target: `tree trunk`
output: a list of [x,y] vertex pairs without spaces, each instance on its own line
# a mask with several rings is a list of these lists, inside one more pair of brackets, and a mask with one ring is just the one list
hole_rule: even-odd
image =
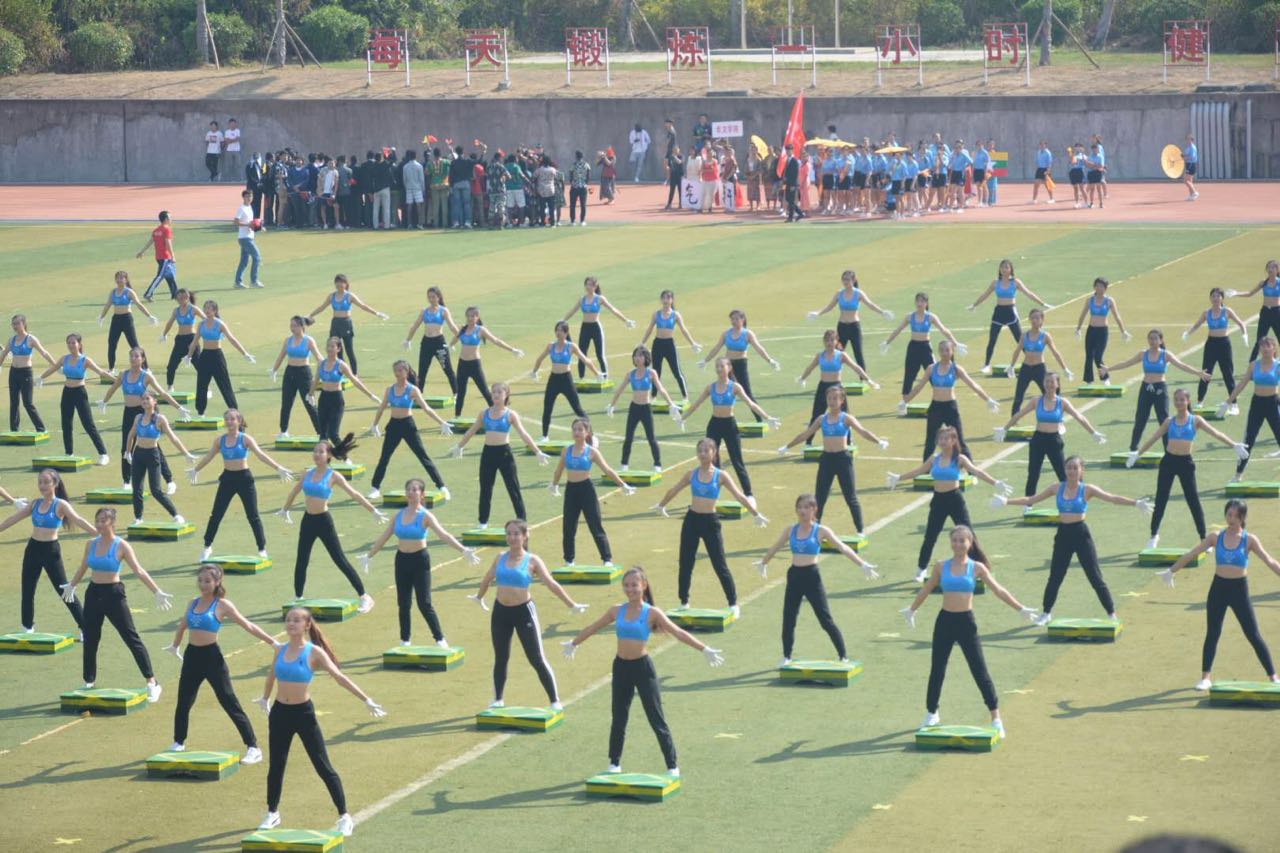
[[271,54],[275,59],[277,65],[283,67],[287,61],[287,45],[284,18],[284,11],[283,0],[276,0],[275,26],[274,30],[276,39],[271,48]]
[[1053,19],[1052,0],[1044,0],[1043,15],[1042,14],[1040,49],[1039,65],[1042,67],[1050,65],[1050,55],[1052,43]]
[[1096,49],[1103,49],[1107,40],[1112,22],[1114,11],[1117,4],[1117,0],[1105,0],[1099,19],[1092,45]]
[[620,42],[619,47],[629,50],[636,50],[635,37],[632,19],[632,12],[633,0],[622,0],[620,7],[620,21],[619,34]]
[[201,62],[207,65],[209,61],[208,24],[206,0],[197,0],[195,30],[196,50]]

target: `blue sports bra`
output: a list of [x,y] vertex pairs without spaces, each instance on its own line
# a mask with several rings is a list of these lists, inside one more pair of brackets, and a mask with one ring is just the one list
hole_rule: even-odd
[[1089,313],[1093,316],[1102,317],[1106,317],[1109,313],[1111,306],[1111,301],[1110,297],[1104,296],[1100,307],[1096,302],[1096,298],[1091,296],[1087,302]]
[[649,368],[643,368],[642,378],[637,378],[635,369],[629,372],[628,377],[632,391],[648,391],[652,390],[653,386],[652,380],[649,372]]
[[1042,353],[1046,345],[1046,341],[1044,332],[1040,332],[1033,340],[1031,331],[1029,331],[1024,333],[1021,342],[1023,351],[1027,353]]
[[548,350],[550,360],[552,364],[561,364],[568,365],[572,359],[572,347],[566,342],[558,352],[555,344],[550,344]]
[[1063,404],[1061,396],[1059,394],[1055,399],[1055,404],[1053,409],[1048,409],[1044,408],[1044,396],[1041,396],[1036,403],[1035,414],[1037,423],[1052,423],[1061,424],[1063,421]]
[[575,456],[573,446],[571,445],[565,449],[564,461],[566,470],[577,471],[589,471],[592,465],[591,450],[589,445],[585,446],[581,455]]
[[709,389],[709,394],[711,401],[714,406],[728,406],[733,407],[736,403],[736,395],[734,391],[734,384],[732,380],[727,380],[724,391],[717,391],[718,382],[713,382]]
[[482,341],[482,336],[477,325],[469,333],[465,328],[459,331],[459,342],[466,346],[479,346]]
[[1226,308],[1220,309],[1220,312],[1216,319],[1213,314],[1213,309],[1206,310],[1204,315],[1207,328],[1211,330],[1222,330],[1227,328],[1229,320]]
[[844,417],[843,413],[839,414],[837,419],[833,424],[829,419],[829,413],[824,413],[821,417],[821,423],[820,428],[823,436],[832,438],[843,437],[848,437],[851,431],[849,426]]
[[1015,299],[1017,291],[1016,283],[1012,279],[1008,280],[1007,287],[1002,287],[1002,283],[999,278],[993,283],[994,287],[994,295],[1000,299]]
[[618,639],[645,642],[649,639],[651,631],[649,620],[650,605],[646,602],[641,602],[640,611],[636,619],[630,620],[625,617],[629,605],[625,603],[619,606],[615,622],[615,634]]
[[219,448],[222,458],[227,461],[243,460],[247,458],[247,449],[243,432],[237,434],[235,443],[228,448],[225,434],[219,438]]
[[1087,508],[1086,487],[1084,481],[1079,481],[1076,496],[1071,499],[1065,498],[1065,483],[1060,483],[1056,499],[1057,508],[1060,514],[1085,514]]
[[798,524],[791,527],[789,535],[789,543],[792,554],[803,555],[816,555],[820,553],[819,531],[821,527],[816,523],[812,523],[809,534],[802,539],[797,536]]
[[1157,358],[1154,362],[1148,360],[1147,351],[1143,351],[1142,356],[1142,364],[1144,373],[1165,374],[1168,368],[1165,348],[1162,347]]
[[591,302],[588,302],[585,296],[580,298],[580,305],[581,309],[584,314],[599,314],[601,307],[600,298],[598,294],[593,297]]
[[1215,561],[1217,565],[1230,566],[1246,569],[1248,565],[1247,533],[1241,531],[1240,540],[1236,547],[1228,549],[1224,543],[1225,531],[1220,531],[1215,544]]
[[121,540],[117,537],[113,539],[111,544],[106,553],[99,555],[97,551],[101,536],[93,538],[88,549],[87,564],[92,572],[101,572],[119,575],[121,560],[118,555],[118,549]]
[[194,325],[196,321],[196,317],[194,305],[188,304],[185,315],[180,308],[176,308],[174,316],[177,323],[180,327],[188,327]]
[[77,363],[73,365],[68,363],[69,356],[63,356],[61,370],[67,380],[82,380],[85,378],[86,366],[86,356],[81,355]]
[[57,512],[59,499],[54,498],[50,500],[48,508],[44,511],[40,510],[41,499],[34,500],[30,515],[33,527],[44,529],[56,530],[62,527],[63,521]]
[[1260,359],[1254,361],[1252,372],[1252,381],[1258,386],[1277,387],[1280,383],[1280,360],[1273,359],[1271,370],[1263,370]]
[[859,310],[860,304],[860,290],[855,287],[852,291],[852,297],[846,300],[846,292],[843,288],[839,293],[837,299],[838,307],[843,311],[855,311]]
[[974,593],[976,586],[974,574],[974,564],[972,559],[966,559],[964,575],[955,575],[951,572],[952,560],[948,559],[943,562],[940,574],[939,586],[944,593]]
[[726,331],[724,335],[725,347],[727,351],[732,352],[745,353],[749,345],[749,339],[748,334],[745,329],[735,337],[732,329]]
[[15,356],[28,356],[32,354],[31,335],[26,334],[22,343],[18,343],[16,335],[11,337],[10,348],[10,352]]
[[443,306],[437,306],[433,314],[430,308],[424,308],[421,315],[423,323],[433,325],[444,325],[444,311]]
[[819,370],[823,373],[841,373],[843,366],[843,353],[837,349],[829,360],[827,360],[825,350],[818,357],[818,364]]
[[217,616],[218,599],[215,599],[205,611],[199,612],[195,610],[199,597],[191,601],[186,612],[186,622],[188,630],[197,630],[215,633],[219,631],[221,624]]
[[530,586],[531,578],[529,569],[530,555],[526,552],[520,563],[513,567],[508,564],[509,551],[498,557],[495,574],[496,583],[501,586],[526,589]]
[[345,292],[341,300],[339,300],[336,291],[330,295],[330,302],[333,309],[340,311],[350,311],[352,306],[352,300],[349,291]]
[[959,463],[959,452],[953,450],[950,462],[943,464],[941,460],[941,453],[935,453],[929,473],[935,482],[942,481],[959,482],[961,474]]
[[691,474],[690,485],[690,490],[693,497],[713,500],[718,499],[721,489],[720,478],[720,470],[713,467],[711,480],[706,482],[701,481],[698,476],[699,469],[695,469]]
[[326,361],[321,361],[318,367],[318,377],[321,382],[330,383],[338,383],[342,381],[343,377],[343,372],[341,368],[343,363],[339,358],[334,363],[332,367],[326,367]]
[[285,339],[285,347],[286,353],[289,358],[308,358],[310,350],[309,344],[311,339],[304,335],[299,341],[295,343],[292,334]]
[[1280,297],[1280,279],[1269,282],[1265,279],[1262,283],[1262,293],[1264,297]]
[[482,416],[483,420],[483,426],[486,433],[491,432],[508,433],[511,427],[509,413],[509,409],[504,409],[502,414],[497,417],[491,417],[491,408],[486,408],[483,412]]
[[1186,421],[1180,425],[1176,414],[1171,417],[1167,431],[1167,438],[1171,440],[1190,441],[1194,441],[1197,431],[1195,415],[1189,412]]
[[312,479],[316,469],[312,468],[307,471],[302,480],[302,491],[309,498],[317,498],[327,500],[331,498],[333,490],[331,480],[334,473],[332,469],[326,469],[323,478],[319,480]]
[[155,440],[159,438],[160,434],[160,429],[157,423],[155,414],[149,422],[144,419],[145,415],[139,415],[135,423],[136,429],[136,438],[140,439]]
[[938,369],[938,363],[936,363],[930,368],[929,379],[931,385],[936,388],[954,388],[956,380],[956,368],[953,361],[950,368],[946,374],[939,374]]
[[920,333],[927,334],[931,331],[932,319],[932,315],[926,311],[923,320],[917,320],[914,312],[909,315],[908,319],[910,331],[914,333]]
[[110,300],[112,305],[118,307],[125,307],[130,305],[131,299],[127,290],[121,291],[113,289],[111,293]]
[[145,369],[138,373],[136,380],[130,378],[131,371],[127,371],[122,375],[120,387],[123,394],[127,396],[140,396],[146,391],[148,373]]
[[393,408],[398,408],[411,409],[415,403],[412,394],[413,387],[410,383],[406,383],[403,391],[399,392],[396,391],[396,385],[388,386],[387,393],[387,397],[388,405]]
[[654,319],[655,327],[659,329],[670,330],[674,330],[676,323],[676,313],[673,309],[668,316],[664,319],[662,309],[654,313]]
[[274,673],[277,680],[281,682],[294,683],[310,683],[313,677],[313,673],[310,662],[310,656],[312,649],[312,642],[305,642],[297,658],[292,661],[286,660],[285,655],[288,650],[288,645],[282,646],[277,653],[274,665]]
[[425,541],[428,537],[428,529],[425,523],[426,510],[420,507],[410,523],[404,520],[405,508],[395,514],[394,534],[398,539],[406,541]]
[[224,334],[222,321],[218,318],[212,318],[214,325],[210,329],[207,320],[199,325],[199,334],[202,340],[211,342],[221,340]]

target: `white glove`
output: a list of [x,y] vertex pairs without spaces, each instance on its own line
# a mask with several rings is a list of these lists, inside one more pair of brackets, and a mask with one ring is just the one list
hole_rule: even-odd
[[1172,569],[1166,569],[1154,574],[1170,589],[1174,589],[1174,574]]
[[367,698],[365,703],[369,710],[372,717],[377,718],[385,717],[387,713],[376,701],[371,698]]
[[406,351],[410,350],[412,345],[410,340],[406,340],[402,342],[402,349]]
[[540,466],[547,466],[550,461],[550,456],[543,452],[539,451],[537,455],[537,461]]
[[167,341],[167,334],[163,334],[159,337],[158,342],[163,343]]
[[293,482],[296,478],[292,471],[283,468],[278,470],[278,475],[281,481],[286,483]]
[[781,424],[781,419],[776,417],[767,417],[766,422],[771,429],[776,430],[780,428]]
[[368,395],[373,403],[377,404],[381,403],[382,399],[378,395],[373,393],[369,393]]
[[880,390],[882,386],[874,380],[867,378],[866,381],[869,386],[874,390]]
[[570,660],[574,659],[577,647],[573,640],[566,640],[561,642],[562,650],[562,654],[566,659]]
[[1248,347],[1249,340],[1248,331],[1242,331],[1242,344]]
[[1244,443],[1237,442],[1232,445],[1234,451],[1240,461],[1247,461],[1251,455],[1249,449]]
[[687,423],[682,413],[677,413],[673,412],[672,415],[673,418],[679,426],[682,433],[686,432],[687,428]]
[[361,568],[364,574],[368,575],[370,570],[371,558],[370,554],[366,553],[358,555],[358,559]]
[[995,509],[999,509],[1007,506],[1008,499],[1005,495],[999,494],[993,494],[989,503],[991,508]]
[[181,661],[183,658],[181,651],[176,643],[172,643],[163,648],[163,652],[173,655],[177,660]]
[[1074,381],[1075,375],[1073,371],[1069,368],[1065,368],[1064,371],[1068,381]]
[[806,320],[811,321],[816,321],[819,317],[819,312],[815,311],[811,311],[806,314]]
[[656,512],[664,517],[670,517],[669,513],[666,507],[659,504],[654,504],[650,509]]
[[785,457],[789,451],[789,447],[784,445],[778,448],[777,451],[778,455]]
[[131,463],[132,461],[132,452],[126,450],[122,455],[124,461]]
[[379,311],[374,313],[379,319],[384,321],[389,320],[389,315],[384,312]]
[[627,329],[634,329],[636,326],[636,321],[629,319],[624,322]]
[[915,611],[909,606],[900,610],[899,613],[902,614],[909,628],[915,629]]
[[606,415],[612,419],[615,415],[615,407],[613,404],[609,404],[606,408]]
[[1238,291],[1231,288],[1227,288],[1224,292],[1225,297],[1230,298],[1234,298],[1240,295]]
[[768,566],[767,562],[762,559],[753,562],[753,564],[757,569],[761,578],[766,579],[767,578]]
[[521,349],[517,348],[512,348],[512,355],[517,358],[522,358],[525,356],[525,352]]
[[720,667],[724,662],[724,658],[720,650],[707,646],[702,649],[702,653],[709,666],[713,667]]
[[1152,507],[1150,501],[1145,498],[1140,498],[1135,501],[1134,507],[1145,516],[1150,516],[1152,513]]
[[378,424],[374,424],[369,427],[368,434],[376,438],[380,437],[382,434],[380,426]]
[[1083,333],[1081,328],[1077,327],[1074,334],[1077,339],[1083,338]]
[[881,576],[875,569],[877,568],[876,564],[868,563],[863,563],[861,567],[864,575],[864,579],[871,580],[879,579]]
[[900,416],[906,416],[908,409],[908,405],[906,401],[899,401],[896,407],[897,414]]
[[896,488],[900,480],[900,475],[895,473],[888,472],[885,479],[887,489],[892,490]]
[[387,524],[389,521],[389,517],[380,509],[375,508],[372,514],[376,521],[381,524]]
[[293,523],[289,509],[283,509],[278,510],[276,514],[281,517],[286,524],[292,525]]
[[155,326],[159,324],[159,319],[153,315],[149,317],[149,321],[150,325]]
[[105,399],[99,401],[96,405],[96,407],[101,414],[105,414],[107,407],[107,402]]
[[483,599],[478,595],[468,595],[467,598],[477,603],[483,611],[488,612],[489,608]]
[[558,483],[553,482],[548,484],[547,488],[552,497],[559,497],[561,494],[560,488]]
[[1107,438],[1104,434],[1099,431],[1092,432],[1092,437],[1095,443],[1102,445],[1107,442]]
[[1217,408],[1216,415],[1218,419],[1222,419],[1226,417],[1230,404],[1226,401],[1222,402]]
[[1134,450],[1128,452],[1125,463],[1125,467],[1130,469],[1134,467],[1140,455],[1139,451]]
[[694,353],[697,354],[701,352],[703,348],[702,344],[696,343],[691,343],[691,348]]
[[76,584],[70,583],[60,585],[62,592],[62,597],[65,603],[75,603],[75,590]]
[[1019,610],[1019,614],[1027,623],[1033,623],[1036,619],[1038,614],[1035,608],[1021,607]]
[[278,379],[278,373],[277,369],[273,368],[268,371],[269,377],[272,383],[277,383]]
[[188,366],[192,366],[192,359],[190,354],[183,356],[181,363]]
[[762,514],[758,514],[754,516],[754,523],[757,528],[765,528],[768,524],[768,518]]
[[807,379],[804,377],[797,377],[795,381],[797,385],[803,388],[807,387]]
[[994,440],[997,442],[1004,442],[1006,437],[1007,432],[1004,427],[996,427],[993,431]]
[[315,393],[309,393],[305,398],[308,403],[313,406],[316,406],[318,402],[318,395]]
[[156,590],[154,594],[155,606],[161,611],[167,611],[171,609],[173,596],[160,590]]
[[1125,329],[1122,333],[1123,338],[1125,342],[1132,340],[1132,333]]
[[884,438],[881,438],[877,440],[878,447],[882,450],[889,450],[890,444],[888,440]]
[[454,431],[452,425],[447,422],[443,422],[440,427],[441,435],[444,436],[449,437],[454,435]]
[[697,362],[696,365],[700,370],[705,370],[707,366],[707,362],[705,358]]
[[883,319],[891,322],[895,318],[895,314],[890,310],[881,310],[881,315]]
[[782,367],[781,363],[777,360],[771,359],[770,362],[775,372],[781,371]]
[[1181,334],[1181,340],[1185,341],[1189,338],[1190,332],[1185,330]]
[[463,449],[460,444],[456,444],[448,450],[447,455],[453,458],[461,458],[463,454]]
[[669,416],[675,423],[680,424],[682,423],[682,418],[680,412],[672,405],[669,410]]
[[987,406],[990,412],[994,413],[998,412],[1000,407],[999,403],[996,399],[992,398],[987,400]]
[[463,557],[467,560],[470,565],[479,565],[481,561],[479,556],[476,552],[474,548],[464,547],[462,553]]
[[186,469],[188,479],[191,485],[195,485],[198,483],[199,473],[194,467]]
[[14,499],[13,504],[16,510],[24,510],[30,503],[28,499],[20,497]]
[[997,480],[994,487],[998,493],[1004,495],[1006,498],[1012,494],[1013,488],[1006,482],[1001,480]]
[[585,613],[589,609],[589,604],[579,603],[573,603],[569,608],[573,614],[578,615]]
[[266,697],[259,697],[251,701],[256,705],[261,709],[263,713],[269,713],[271,703]]
[[197,461],[198,457],[193,453],[189,449],[183,453],[186,460],[193,463]]
[[540,370],[534,369],[529,371],[529,378],[535,381],[539,379],[540,374]]
[[34,383],[36,388],[42,388],[44,385],[44,376],[37,376]]
[[624,496],[628,497],[633,496],[636,492],[636,488],[629,484],[623,484],[622,489]]
[[102,327],[104,323],[105,317],[106,316],[100,316],[97,321],[97,326]]
[[879,346],[879,350],[881,354],[887,354],[889,350],[890,346],[889,341],[882,341]]
[[178,406],[178,410],[180,414],[180,420],[184,421],[190,421],[191,417],[190,410],[185,406]]
[[244,356],[245,360],[252,364],[256,364],[256,358],[250,353],[245,353]]
[[967,346],[963,343],[957,342],[954,346],[955,351],[958,356],[963,357],[967,355],[968,351]]

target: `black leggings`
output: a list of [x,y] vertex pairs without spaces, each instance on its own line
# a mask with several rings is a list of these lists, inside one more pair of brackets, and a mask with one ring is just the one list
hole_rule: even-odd
[[1037,430],[1033,432],[1029,444],[1029,456],[1027,476],[1024,495],[1029,497],[1037,493],[1039,480],[1044,460],[1048,459],[1055,474],[1060,482],[1065,482],[1066,478],[1064,459],[1064,445],[1061,435],[1057,432],[1042,432]]
[[419,611],[425,619],[434,640],[438,642],[445,638],[431,598],[431,566],[428,552],[426,548],[414,553],[396,552],[394,566],[400,636],[401,642],[409,642],[411,635],[411,621],[412,603],[415,598]]
[[90,582],[86,593],[83,614],[83,679],[86,684],[95,683],[97,671],[97,654],[104,620],[109,620],[133,655],[135,662],[144,678],[150,681],[154,676],[148,653],[133,622],[123,583],[96,583]]
[[209,386],[211,381],[215,383],[227,408],[239,408],[232,387],[224,354],[221,349],[212,349],[205,348],[198,353],[196,364],[197,379],[195,404],[198,414],[203,415],[207,407]]
[[[1251,452],[1264,422],[1269,426],[1276,442],[1280,445],[1280,409],[1277,404],[1280,397],[1276,396],[1262,396],[1255,393],[1251,399],[1247,419],[1244,443]],[[1246,459],[1238,462],[1236,470],[1237,474],[1243,473],[1250,459]]]
[[[189,354],[191,344],[195,337],[194,333],[177,334],[174,339],[173,346],[166,367],[166,388],[172,388],[176,378],[176,373],[184,358]],[[194,360],[199,357],[200,350],[198,348]]]
[[1105,612],[1109,615],[1115,613],[1115,606],[1110,592],[1102,575],[1093,539],[1085,521],[1059,524],[1054,540],[1049,577],[1046,583],[1043,600],[1043,613],[1051,613],[1056,602],[1060,586],[1065,578],[1072,556],[1077,557]]
[[[740,385],[745,393],[752,401],[756,400],[751,384],[748,359],[745,357],[731,359],[732,378]],[[757,422],[762,421],[761,417],[753,412],[753,416]]]
[[[63,591],[61,587],[68,582],[65,572],[58,540],[46,542],[29,539],[23,554],[21,592],[21,624],[24,630],[35,629],[35,609],[34,602],[36,589],[42,570],[47,576],[60,598]],[[76,600],[70,603],[64,602],[78,627],[83,629],[83,613],[80,602]]]
[[958,444],[959,452],[972,458],[965,439],[957,402],[955,400],[939,401],[930,401],[926,414],[926,419],[924,445],[922,459],[927,460],[933,455],[936,447],[936,438],[939,428],[945,425],[955,427]]
[[372,484],[374,489],[379,489],[385,477],[388,465],[394,452],[401,442],[405,443],[421,464],[437,489],[444,488],[445,483],[436,466],[422,444],[414,419],[410,417],[397,418],[393,417],[387,423],[380,456],[373,475]]
[[344,358],[350,367],[353,374],[358,374],[357,359],[354,347],[354,326],[350,317],[343,318],[333,317],[330,324],[329,336],[339,338],[341,342],[339,358]]
[[995,305],[990,324],[989,335],[984,358],[984,365],[989,365],[1002,330],[1007,328],[1013,336],[1016,344],[1021,342],[1022,333],[1015,306],[1011,305]]
[[161,476],[161,462],[162,456],[158,447],[152,448],[134,447],[133,453],[132,472],[132,501],[135,519],[143,519],[143,477],[146,476],[150,493],[160,506],[172,517],[178,514],[175,506],[165,493]]
[[902,386],[902,393],[904,397],[911,392],[919,372],[928,368],[935,361],[929,341],[908,340],[904,363],[904,372]]
[[803,601],[808,600],[820,625],[830,638],[838,657],[842,660],[848,656],[842,635],[831,614],[822,580],[817,565],[801,567],[793,565],[788,570],[784,598],[782,624],[782,635],[783,657],[788,659],[792,656],[797,618]]
[[720,518],[714,513],[700,513],[690,508],[686,513],[682,523],[679,546],[678,571],[678,598],[682,605],[688,604],[693,569],[700,540],[704,546],[709,560],[726,596],[727,604],[731,607],[737,604],[736,586],[726,560]]
[[19,400],[25,410],[35,430],[41,432],[45,431],[44,423],[33,401],[33,392],[34,384],[32,367],[15,367],[10,370],[8,382],[10,415],[9,420],[11,431],[18,431],[20,424]]
[[483,371],[483,367],[479,359],[459,359],[456,380],[455,409],[455,416],[461,416],[465,400],[467,381],[471,380],[476,386],[486,404],[492,406],[492,397]]
[[924,571],[929,567],[934,546],[948,518],[956,525],[972,526],[963,494],[958,488],[952,491],[942,492],[935,491],[930,503],[926,529],[918,557],[917,566]]
[[579,218],[581,222],[586,223],[586,217],[587,187],[571,187],[569,191],[570,220],[572,224],[575,220],[575,214],[579,207],[581,212]]
[[1207,626],[1202,655],[1202,672],[1211,672],[1226,612],[1229,607],[1234,613],[1246,638],[1252,646],[1267,676],[1274,676],[1276,672],[1267,646],[1260,633],[1255,615],[1249,597],[1247,577],[1227,578],[1215,575],[1209,589],[1206,608]]
[[998,709],[998,699],[994,685],[986,665],[973,611],[957,612],[940,610],[935,621],[932,643],[931,666],[926,698],[926,709],[931,714],[937,712],[947,665],[953,645],[959,644],[968,664],[971,674],[981,693],[986,707],[993,712]]
[[1108,341],[1108,330],[1106,326],[1090,326],[1086,327],[1084,339],[1085,362],[1083,370],[1083,382],[1088,383],[1094,382],[1094,373],[1095,367],[1102,368],[1105,364],[1103,360]]
[[834,452],[824,451],[819,459],[815,488],[815,493],[818,507],[817,518],[821,521],[825,504],[829,496],[833,479],[838,481],[844,501],[848,507],[857,532],[861,533],[863,526],[863,517],[856,491],[856,482],[852,456],[846,451]]
[[[133,465],[130,460],[125,458],[125,453],[128,449],[128,437],[137,417],[143,414],[142,406],[125,406],[122,413],[121,434],[121,461],[122,483],[132,484],[132,475]],[[162,451],[157,447],[159,458],[161,475],[166,483],[173,482],[172,472]]]
[[[816,419],[827,411],[826,395],[829,389],[833,387],[841,386],[841,382],[820,380],[815,390],[809,423]],[[847,400],[841,405],[841,411],[848,412]],[[811,435],[806,441],[806,445],[811,445],[815,436]]]
[[[1129,450],[1133,451],[1137,450],[1141,442],[1142,435],[1151,412],[1154,407],[1157,425],[1163,423],[1168,417],[1168,399],[1167,386],[1163,381],[1155,383],[1144,383],[1140,388]],[[1161,439],[1167,448],[1168,438],[1167,432]]]
[[620,766],[633,694],[638,693],[648,721],[657,739],[668,769],[674,769],[678,767],[675,745],[663,713],[659,683],[654,665],[650,657],[646,655],[630,661],[615,656],[612,669],[612,717],[609,741],[609,764]]
[[624,439],[621,456],[621,464],[625,466],[629,464],[632,445],[635,435],[637,425],[643,426],[655,467],[661,467],[660,449],[655,436],[652,406],[648,404],[640,404],[632,402],[629,407]]
[[541,424],[542,428],[541,436],[548,436],[554,407],[556,399],[560,396],[564,396],[568,402],[572,410],[578,417],[588,418],[581,405],[574,381],[570,372],[560,373],[550,373],[544,392],[542,416]]
[[221,650],[216,642],[206,646],[187,645],[183,657],[174,720],[174,743],[185,744],[188,733],[189,715],[203,682],[208,681],[219,703],[235,726],[245,746],[251,748],[257,746],[256,735],[250,722],[234,692],[228,668]]
[[319,396],[317,412],[318,431],[319,437],[336,444],[340,441],[340,435],[341,425],[345,410],[345,400],[344,393],[340,390],[335,391],[321,390]]
[[838,321],[836,329],[840,347],[843,351],[849,345],[852,349],[855,362],[865,370],[866,366],[863,354],[861,329],[860,322],[848,322]]
[[108,337],[108,369],[114,371],[116,360],[116,355],[119,339],[123,335],[131,349],[138,347],[138,342],[131,313],[126,312],[121,314],[112,314],[109,326]]
[[1270,332],[1280,338],[1280,306],[1269,306],[1263,305],[1260,310],[1254,344],[1248,360],[1252,362],[1257,359],[1261,340]]
[[510,446],[505,445],[485,445],[482,450],[479,475],[480,485],[478,513],[481,526],[486,525],[490,515],[492,498],[496,477],[500,472],[512,504],[515,517],[522,520],[527,517],[521,491],[516,464]]
[[457,384],[451,361],[448,347],[442,335],[433,337],[422,336],[420,343],[418,365],[418,381],[420,391],[425,389],[425,384],[428,370],[433,362],[438,362],[449,384],[450,394],[456,394]]
[[[603,330],[601,324],[596,321],[589,322],[585,321],[581,323],[578,338],[578,347],[585,357],[589,348],[593,343],[596,349],[597,362],[601,373],[607,375],[607,369]],[[578,378],[584,378],[586,373],[586,365],[581,359],[577,366]]]
[[688,395],[684,378],[679,365],[677,350],[674,338],[654,338],[652,350],[653,367],[660,377],[662,373],[662,365],[664,361],[668,363],[678,385],[682,397],[687,399]]
[[246,519],[253,533],[258,551],[266,550],[266,537],[259,514],[256,487],[252,472],[248,468],[241,470],[224,470],[220,475],[211,513],[204,534],[204,546],[211,547],[218,532],[221,523],[234,497],[239,497],[245,512]]
[[1018,371],[1015,387],[1015,394],[1010,414],[1016,414],[1020,411],[1026,392],[1033,382],[1038,388],[1043,396],[1044,390],[1044,380],[1046,372],[1046,365],[1042,361],[1040,364],[1030,365],[1024,363]]
[[358,595],[365,596],[364,585],[342,550],[331,513],[327,511],[319,514],[304,513],[301,524],[296,556],[294,579],[294,594],[299,598],[303,597],[311,551],[317,538],[321,541],[333,562],[352,585]]
[[734,417],[711,416],[706,431],[706,436],[716,442],[714,465],[721,468],[720,451],[720,442],[724,442],[732,466],[739,480],[739,484],[746,496],[752,496],[752,487],[743,456],[737,422]]
[[310,367],[304,365],[298,366],[290,365],[285,367],[282,384],[281,408],[279,421],[281,433],[287,433],[295,397],[300,399],[314,430],[319,431],[319,423],[317,410],[308,399],[313,379]]
[[328,789],[332,801],[340,816],[348,811],[341,779],[329,760],[324,740],[312,701],[289,705],[277,701],[272,704],[268,720],[269,764],[267,779],[267,811],[278,812],[289,751],[295,734],[299,737],[316,771]]
[[531,600],[519,605],[509,606],[495,601],[491,615],[491,636],[494,652],[493,682],[495,700],[503,699],[511,648],[511,638],[513,633],[518,637],[527,658],[537,675],[551,703],[558,702],[558,691],[554,676],[545,655],[535,605]]
[[602,560],[607,563],[612,563],[612,554],[607,535],[602,524],[599,500],[592,482],[589,478],[581,481],[566,483],[564,497],[564,511],[562,519],[562,540],[563,556],[566,562],[571,564],[575,562],[576,550],[575,539],[580,515],[584,517]]
[[64,450],[67,455],[73,454],[73,417],[77,417],[99,456],[107,454],[107,450],[94,423],[88,400],[87,389],[83,386],[71,387],[63,386],[60,408]]
[[1183,496],[1201,539],[1206,536],[1206,522],[1197,487],[1195,462],[1190,454],[1183,456],[1166,453],[1161,458],[1158,472],[1154,508],[1152,513],[1150,530],[1152,536],[1157,534],[1170,497],[1173,481],[1175,477],[1179,480],[1183,492]]
[[[1210,336],[1206,339],[1202,362],[1202,370],[1212,375],[1215,368],[1220,369],[1228,395],[1234,391],[1236,383],[1234,375],[1233,353],[1230,339],[1225,335],[1220,337]],[[1197,403],[1202,403],[1206,395],[1210,382],[1202,380],[1198,383],[1197,394]]]

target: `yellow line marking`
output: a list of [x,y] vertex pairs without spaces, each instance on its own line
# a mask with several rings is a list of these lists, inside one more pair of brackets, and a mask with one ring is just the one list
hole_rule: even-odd
[[1127,818],[1128,822],[1140,823],[1144,823],[1148,820],[1148,816],[1129,815]]
[[79,843],[84,839],[80,838],[68,838],[56,837],[53,843],[56,846],[60,846],[73,845]]
[[1198,762],[1202,763],[1208,761],[1209,757],[1208,755],[1197,755],[1188,754],[1181,756],[1179,760],[1183,762]]
[[19,746],[25,746],[48,736],[58,733],[82,722],[84,718],[78,718],[69,722],[37,735],[25,741],[19,743]]
[[743,735],[742,733],[725,733],[724,732],[715,734],[714,739],[735,739],[733,740],[741,739]]
[[883,804],[877,803],[872,806],[873,811],[887,811],[893,808],[892,804]]

